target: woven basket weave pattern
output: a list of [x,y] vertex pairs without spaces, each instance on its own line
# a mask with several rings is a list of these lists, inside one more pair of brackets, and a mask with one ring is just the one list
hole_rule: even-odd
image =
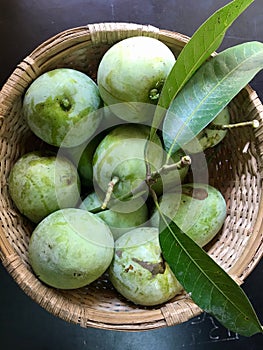
[[[92,326],[98,328],[121,330],[144,330],[174,325],[185,321],[203,312],[187,295],[181,294],[166,304],[151,308],[134,306],[116,293],[107,278],[106,274],[97,281],[86,287],[70,291],[56,290],[45,285],[36,278],[29,265],[27,252],[29,239],[33,226],[19,214],[12,202],[8,193],[8,177],[11,167],[20,156],[28,151],[47,146],[30,132],[21,114],[21,106],[24,93],[34,79],[46,71],[59,67],[69,67],[85,72],[96,80],[96,71],[101,58],[111,45],[124,38],[137,35],[151,36],[162,41],[177,55],[189,38],[178,33],[158,29],[151,26],[123,23],[100,23],[67,30],[51,38],[42,44],[20,63],[1,90],[0,97],[0,176],[1,180],[0,213],[0,257],[7,270],[24,291],[35,301],[50,312],[67,321],[79,324],[84,327]],[[209,253],[240,285],[262,257],[262,200],[261,195],[263,140],[263,129],[260,125],[259,129],[243,128],[228,134],[220,146],[214,151],[208,152],[209,166],[209,181],[223,193],[227,203],[227,216],[224,226],[214,241],[209,244]],[[258,119],[261,123],[263,114],[262,104],[253,90],[248,85],[230,103],[231,121],[249,120]]]

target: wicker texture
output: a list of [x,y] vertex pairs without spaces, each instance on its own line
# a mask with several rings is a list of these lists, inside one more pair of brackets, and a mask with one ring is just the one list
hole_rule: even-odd
[[[45,71],[60,67],[70,67],[85,72],[95,79],[98,64],[102,56],[113,43],[130,36],[143,35],[157,38],[166,44],[177,55],[187,41],[187,37],[177,33],[158,29],[154,27],[127,23],[100,23],[66,30],[43,43],[18,65],[0,92],[0,222],[0,257],[4,266],[16,282],[34,301],[53,314],[69,322],[77,323],[84,327],[92,327],[108,329],[137,331],[158,328],[182,323],[203,312],[186,294],[179,295],[169,302],[158,307],[139,307],[128,302],[116,293],[105,275],[97,281],[86,287],[71,291],[57,290],[46,286],[37,279],[30,268],[27,251],[32,225],[18,213],[9,196],[7,180],[11,168],[16,160],[27,151],[40,148],[44,145],[29,131],[21,114],[21,105],[24,92],[32,81]],[[263,143],[263,129],[262,124],[258,129],[244,128],[235,130],[234,134],[229,133],[215,153],[211,152],[212,161],[209,168],[209,181],[223,193],[227,203],[227,216],[224,226],[213,242],[208,247],[210,254],[240,285],[262,257],[262,225],[263,203],[261,194]],[[233,121],[258,119],[261,123],[263,115],[263,107],[255,92],[247,85],[231,103],[231,117]]]

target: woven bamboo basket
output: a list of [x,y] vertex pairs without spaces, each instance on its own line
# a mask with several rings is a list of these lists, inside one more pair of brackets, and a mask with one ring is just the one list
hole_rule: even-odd
[[[59,290],[49,287],[36,278],[28,262],[28,245],[33,226],[27,219],[21,216],[11,201],[8,191],[8,176],[14,162],[23,154],[42,145],[30,131],[21,116],[21,104],[25,91],[33,80],[46,71],[60,67],[70,67],[85,72],[96,80],[96,71],[102,55],[116,42],[127,37],[141,35],[154,37],[166,44],[177,56],[189,38],[179,33],[159,29],[152,26],[127,23],[100,23],[75,28],[64,31],[46,41],[38,47],[18,65],[0,92],[0,190],[0,256],[2,263],[8,272],[26,294],[42,307],[59,318],[86,327],[116,330],[135,331],[154,329],[179,324],[199,315],[202,311],[190,298],[187,294],[183,293],[166,303],[155,307],[139,307],[127,301],[116,292],[107,278],[107,274],[90,285],[76,290]],[[227,217],[221,231],[207,248],[210,255],[240,284],[249,275],[261,258],[263,249],[262,238],[263,199],[261,194],[262,188],[263,143],[263,107],[255,91],[248,85],[230,102],[231,121],[259,119],[260,127],[256,129],[245,127],[228,134],[216,152],[213,152],[213,160],[209,167],[209,181],[223,193],[227,204]]]

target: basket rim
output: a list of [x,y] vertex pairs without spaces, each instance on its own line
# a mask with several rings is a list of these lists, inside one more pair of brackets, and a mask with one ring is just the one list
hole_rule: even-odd
[[[156,309],[130,312],[119,312],[113,323],[113,315],[117,315],[115,311],[105,311],[81,309],[76,303],[71,310],[61,308],[68,302],[59,295],[57,300],[50,298],[50,289],[43,285],[25,266],[9,241],[2,227],[0,225],[0,260],[10,274],[19,285],[32,299],[52,313],[67,321],[80,324],[81,326],[117,330],[134,331],[158,328],[182,323],[199,314],[203,311],[189,299],[184,304],[187,310],[181,311],[182,302],[168,303]],[[18,96],[22,94],[30,83],[43,71],[56,55],[71,49],[84,47],[88,43],[92,45],[98,45],[100,41],[109,44],[126,36],[141,35],[152,36],[171,43],[177,42],[182,48],[189,39],[189,37],[180,33],[155,27],[150,25],[120,22],[101,22],[67,29],[49,38],[38,46],[18,64],[0,91],[0,126],[4,120],[5,116],[13,106]],[[249,248],[236,265],[232,267],[229,273],[240,285],[244,280],[253,270],[263,256],[263,238],[261,232],[263,232],[263,200],[261,196],[258,218],[249,241]],[[263,107],[255,91],[249,85],[244,88],[251,97],[251,102],[263,121]],[[20,87],[15,83],[18,77],[20,78]],[[263,163],[263,149],[259,154]]]

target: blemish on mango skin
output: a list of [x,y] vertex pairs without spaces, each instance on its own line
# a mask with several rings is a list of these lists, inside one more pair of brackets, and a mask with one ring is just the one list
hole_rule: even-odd
[[182,190],[182,194],[186,195],[198,200],[203,200],[207,198],[208,196],[208,192],[207,190],[203,188],[191,187],[184,186]]
[[117,250],[115,251],[116,257],[117,255],[120,259],[122,256],[122,250]]
[[110,280],[115,288],[120,293],[126,298],[136,304],[151,306],[160,304],[170,299],[182,290],[182,287],[172,272],[168,264],[164,261],[159,243],[159,229],[151,227],[137,227],[118,238],[115,242],[115,254],[109,269]]
[[158,274],[164,274],[165,270],[165,266],[164,261],[162,261],[154,263],[149,262],[140,260],[135,258],[132,258],[133,261],[137,263],[141,266],[146,269],[151,273],[153,277],[157,275]]
[[128,271],[135,269],[132,267],[134,266],[130,264],[124,271],[127,273],[128,272],[130,272]]

